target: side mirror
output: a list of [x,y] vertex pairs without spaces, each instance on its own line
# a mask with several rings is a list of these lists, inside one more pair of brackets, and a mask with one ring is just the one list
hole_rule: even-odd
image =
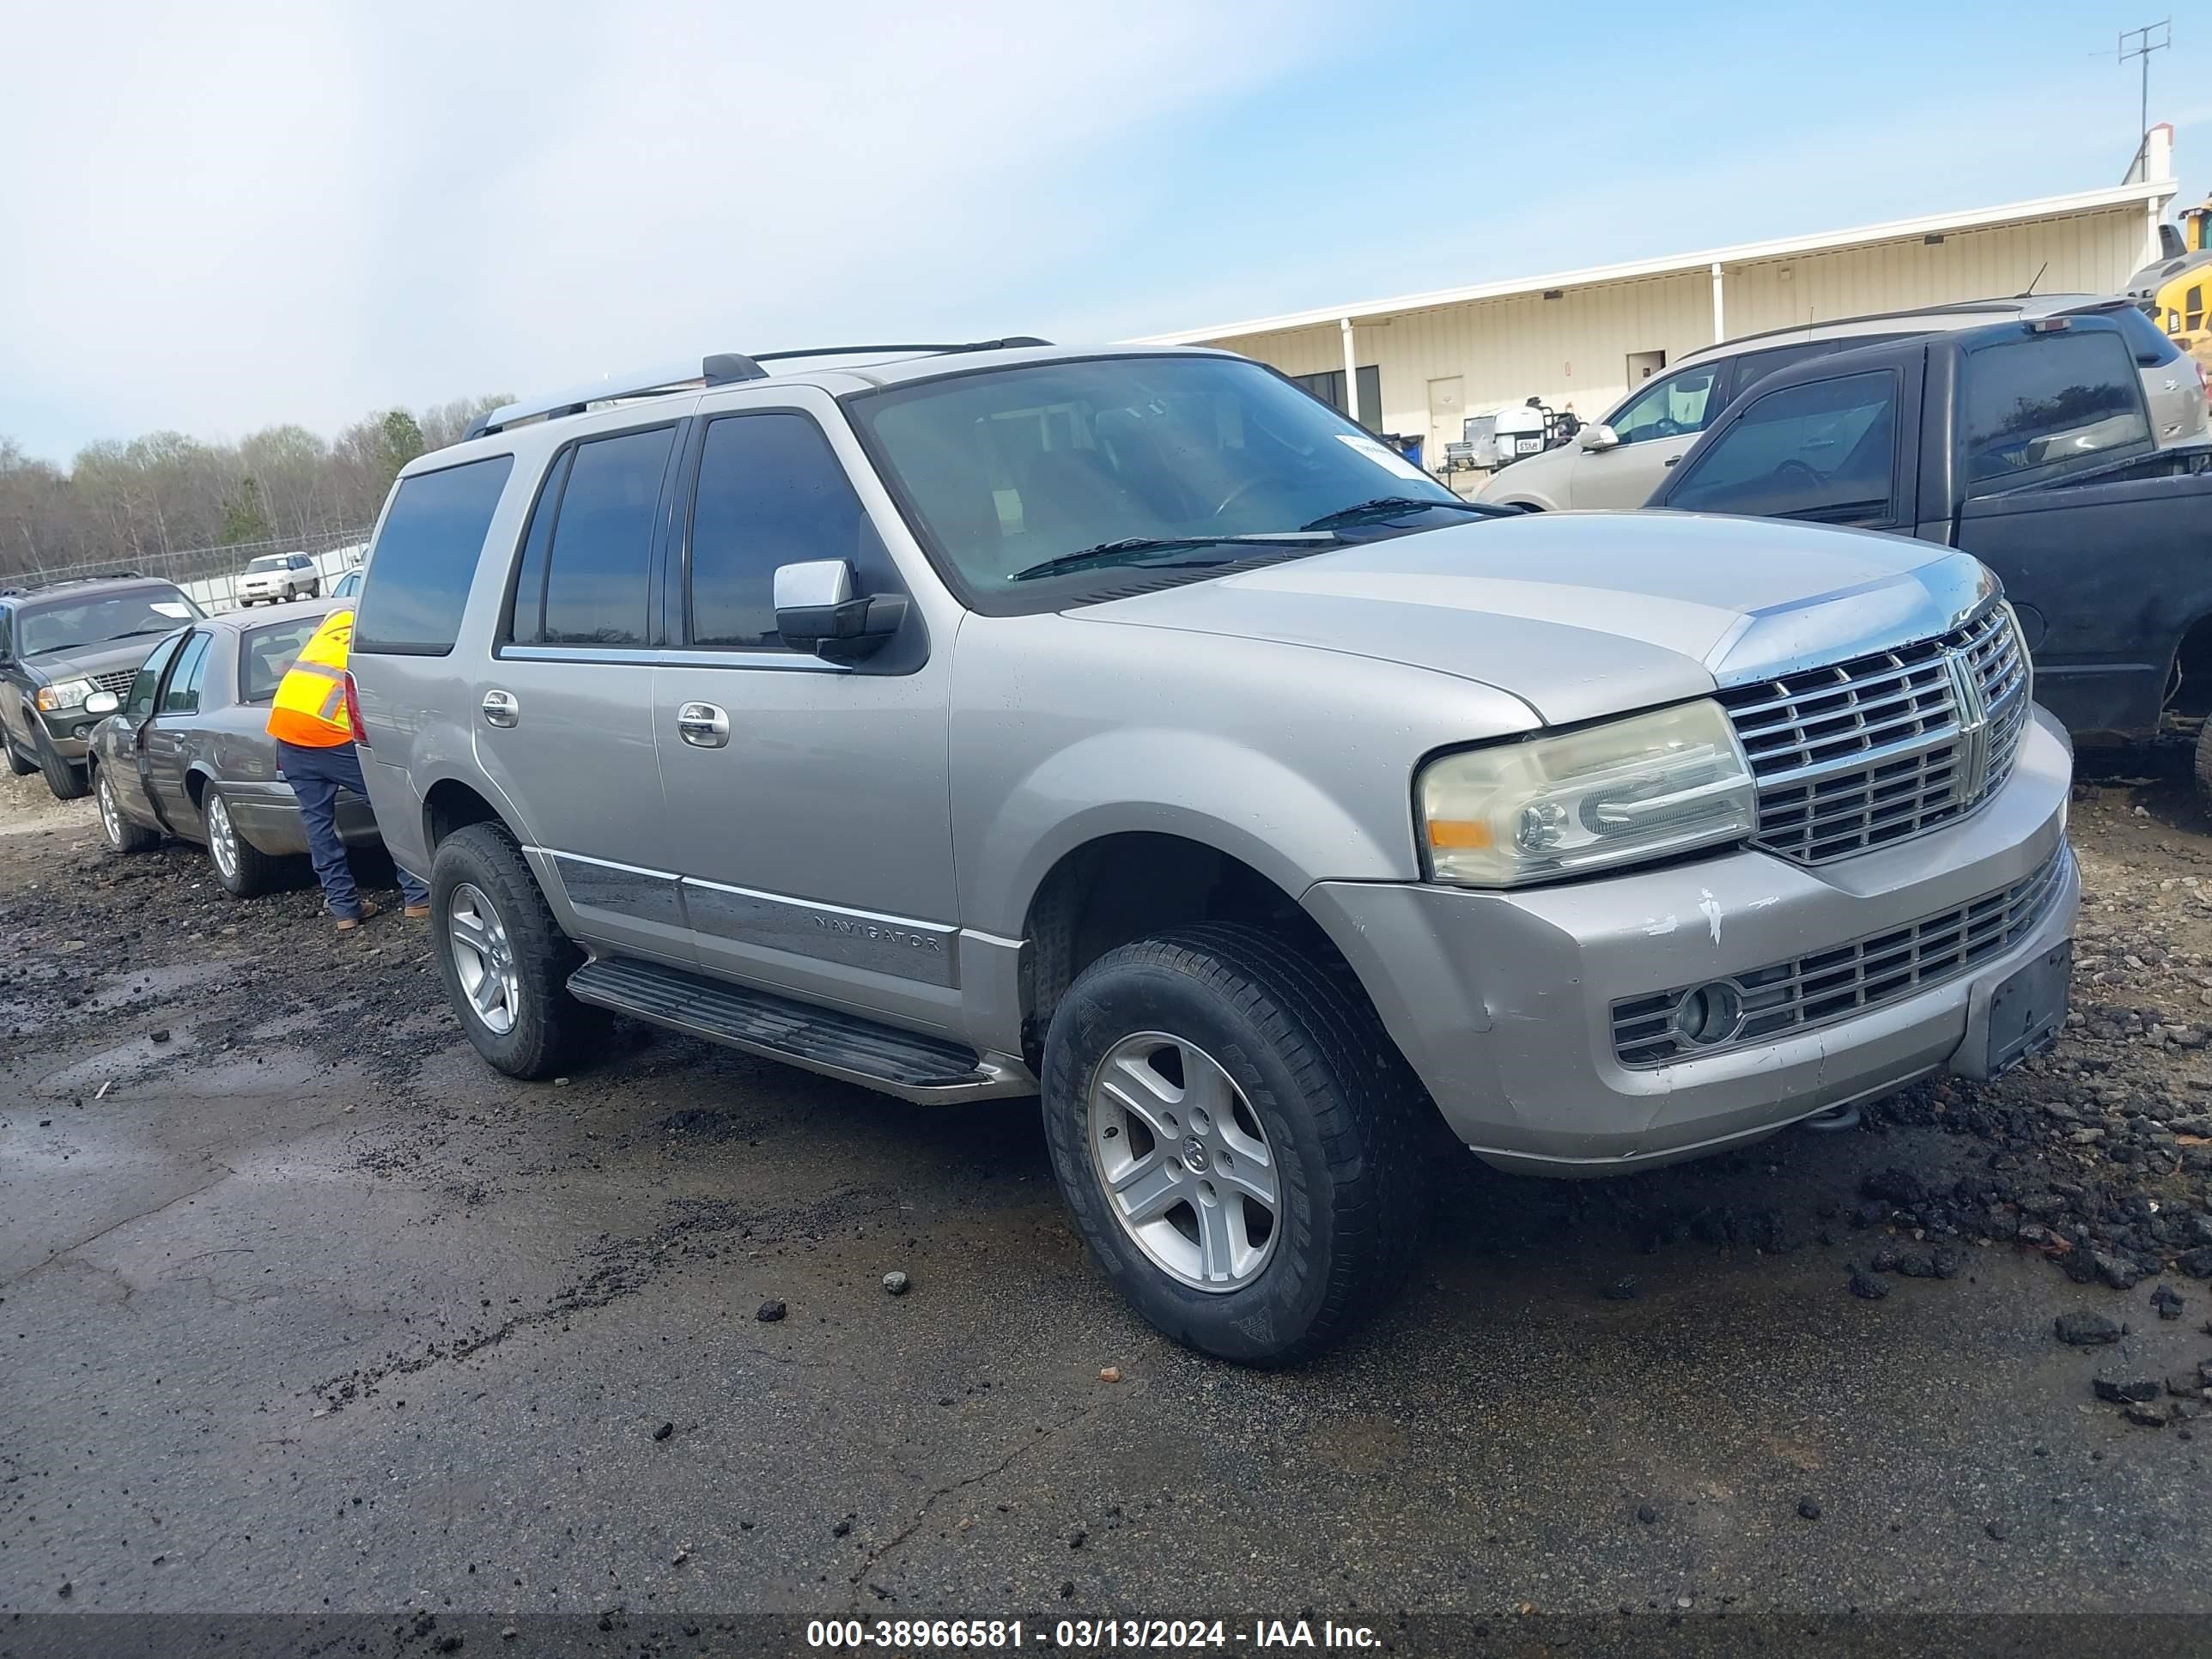
[[1577,435],[1580,447],[1586,452],[1600,452],[1619,447],[1621,441],[1613,428],[1607,423],[1597,422],[1582,428]]
[[774,574],[773,592],[778,633],[787,645],[811,652],[830,661],[851,661],[867,656],[884,644],[903,623],[908,602],[903,595],[854,596],[854,572],[843,560],[820,560],[780,566]]
[[102,690],[93,692],[86,700],[82,706],[86,714],[95,717],[104,717],[116,714],[122,707],[121,698],[112,691]]

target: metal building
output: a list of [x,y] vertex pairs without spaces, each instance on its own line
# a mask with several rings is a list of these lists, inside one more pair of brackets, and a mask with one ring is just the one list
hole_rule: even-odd
[[2130,274],[2158,253],[2157,227],[2174,194],[2171,127],[2154,128],[2129,184],[1978,210],[1407,295],[1149,337],[1148,343],[1207,343],[1237,351],[1280,368],[1375,430],[1421,439],[1431,468],[1462,435],[1464,418],[1534,398],[1595,421],[1629,390],[1682,354],[1727,338],[1815,320],[2035,291],[2121,294]]

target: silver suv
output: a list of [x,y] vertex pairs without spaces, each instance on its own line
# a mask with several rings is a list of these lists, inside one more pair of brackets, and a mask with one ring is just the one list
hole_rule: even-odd
[[1159,1328],[1217,1356],[1277,1364],[1317,1352],[1380,1303],[1408,1263],[1441,1132],[1496,1166],[1594,1175],[1736,1146],[1946,1068],[1986,1078],[2046,1042],[2063,1017],[2077,881],[2064,835],[2071,754],[2032,700],[2027,658],[1993,578],[1968,555],[1849,531],[1687,515],[1522,515],[1468,504],[1269,368],[1207,350],[1070,350],[880,347],[865,365],[714,356],[700,371],[499,411],[476,438],[407,467],[379,524],[352,650],[366,779],[390,851],[432,884],[438,957],[460,1024],[494,1066],[541,1079],[591,1054],[612,1010],[927,1103],[1036,1093],[1065,1200],[1106,1272]]

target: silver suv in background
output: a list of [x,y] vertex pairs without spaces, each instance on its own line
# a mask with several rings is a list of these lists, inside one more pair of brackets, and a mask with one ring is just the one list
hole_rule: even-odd
[[2058,315],[2110,315],[2125,331],[2141,373],[2157,440],[2162,447],[2208,441],[2208,392],[2201,371],[2133,301],[2074,294],[1986,301],[1807,325],[1745,336],[1689,354],[1631,393],[1599,421],[1583,427],[1574,441],[1500,469],[1477,490],[1475,499],[1534,510],[1638,507],[1650,499],[1696,440],[1737,397],[1766,375],[1830,353],[1925,335]]
[[2063,1016],[2077,880],[2064,836],[2070,750],[2032,693],[2016,622],[1984,568],[1948,549],[1807,526],[1668,515],[1533,517],[1470,505],[1267,368],[1206,350],[1067,350],[999,345],[705,361],[701,372],[500,410],[474,438],[406,468],[378,526],[351,654],[365,777],[388,848],[433,886],[434,949],[459,1020],[483,1056],[513,1076],[545,1078],[592,1052],[612,1010],[928,1103],[1035,1093],[1066,1205],[1106,1273],[1159,1328],[1212,1354],[1273,1364],[1316,1352],[1382,1301],[1411,1261],[1437,1133],[1507,1169],[1590,1176],[1739,1146],[1939,1070],[1989,1077],[2049,1041]]

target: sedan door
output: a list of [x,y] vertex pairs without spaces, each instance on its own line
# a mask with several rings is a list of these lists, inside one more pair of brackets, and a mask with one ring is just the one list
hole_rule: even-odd
[[149,828],[167,830],[149,793],[137,739],[155,708],[166,672],[188,634],[181,630],[161,641],[143,663],[118,712],[95,732],[94,745],[104,775],[108,777],[118,811],[131,821]]
[[653,715],[666,806],[666,862],[679,872],[697,960],[711,971],[864,1009],[908,1025],[953,1029],[957,1014],[957,902],[948,799],[950,651],[930,651],[918,611],[877,655],[840,665],[786,646],[777,633],[773,588],[777,567],[817,561],[845,562],[859,596],[906,592],[903,580],[852,479],[866,462],[833,408],[737,411],[705,421],[696,441],[686,533],[670,552],[670,649],[653,677]]
[[1575,508],[1621,508],[1642,507],[1725,404],[1731,362],[1723,359],[1680,368],[1652,381],[1607,423],[1618,442],[1607,447],[1584,447],[1572,471],[1569,499]]
[[163,680],[153,715],[139,729],[137,742],[139,771],[155,810],[175,833],[197,840],[204,834],[198,809],[190,798],[185,781],[189,757],[186,732],[200,707],[201,691],[216,642],[210,629],[198,629],[189,636]]

